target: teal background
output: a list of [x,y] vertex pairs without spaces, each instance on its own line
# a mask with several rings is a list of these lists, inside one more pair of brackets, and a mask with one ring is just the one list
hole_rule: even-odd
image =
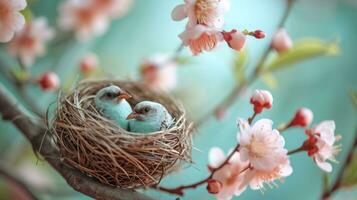
[[[337,158],[342,162],[351,144],[351,140],[356,129],[356,111],[353,107],[348,95],[349,90],[357,90],[357,58],[356,53],[357,37],[357,2],[353,0],[301,0],[296,3],[286,27],[294,40],[310,37],[317,37],[328,41],[339,40],[342,53],[337,57],[322,57],[298,64],[291,68],[275,73],[279,86],[271,91],[274,97],[274,107],[260,116],[270,118],[278,125],[290,119],[296,109],[302,106],[308,107],[315,113],[314,124],[327,119],[335,120],[337,125],[336,132],[342,135],[343,152]],[[57,47],[49,47],[48,56],[39,59],[31,69],[34,74],[53,68],[59,73],[63,82],[80,77],[77,68],[79,58],[91,50],[99,55],[102,68],[116,78],[137,78],[139,62],[145,57],[159,52],[168,53],[173,52],[180,43],[177,36],[184,28],[186,22],[173,22],[170,17],[171,10],[182,1],[152,0],[136,0],[132,9],[124,18],[113,21],[110,30],[100,38],[96,38],[86,43],[78,43],[73,40],[62,43]],[[229,92],[235,83],[231,68],[234,52],[223,45],[216,50],[191,58],[189,64],[182,66],[178,69],[179,81],[178,88],[172,93],[183,102],[191,118],[198,119],[213,109]],[[172,187],[193,182],[207,176],[206,164],[208,150],[215,145],[227,150],[234,146],[237,131],[236,122],[238,117],[248,118],[251,114],[251,108],[249,104],[249,95],[253,89],[259,88],[270,89],[260,80],[249,87],[245,96],[234,104],[223,120],[219,122],[213,118],[199,128],[194,136],[194,146],[201,151],[193,150],[194,166],[188,167],[165,178],[161,184]],[[266,40],[247,39],[246,49],[249,53],[249,66],[252,68],[268,45],[271,36],[284,10],[283,0],[232,0],[231,10],[227,13],[225,29],[229,30],[233,28],[254,30],[261,29],[267,33]],[[247,190],[238,199],[288,199],[295,200],[304,199],[311,200],[318,199],[322,188],[322,172],[304,153],[290,157],[295,172],[281,184],[277,181],[279,188],[269,189],[263,192]],[[22,136],[11,124],[0,122],[0,152],[1,160],[9,159],[9,153],[19,155],[14,148],[26,144]],[[57,14],[56,6],[61,1],[51,0],[39,0],[30,6],[36,16],[47,16],[53,26],[56,22]],[[56,99],[55,95],[42,93],[37,87],[31,86],[29,92],[37,105],[44,108]],[[297,148],[305,138],[301,129],[294,129],[284,134],[288,149]],[[183,199],[215,199],[205,191],[205,186],[194,190],[188,190]],[[66,187],[63,180],[41,161],[38,167],[43,167],[58,187]],[[9,66],[17,67],[15,62],[10,60],[5,50],[5,45],[0,46],[0,59]],[[341,191],[335,199],[356,199],[351,191]],[[53,197],[42,195],[42,199],[88,199],[80,194],[75,194],[75,197]],[[150,195],[163,199],[175,199],[174,196],[148,191]],[[0,184],[0,194],[6,194],[4,184]],[[339,165],[335,165],[331,178],[336,174]],[[7,84],[1,73],[1,82]],[[16,160],[9,164],[14,165],[20,163]],[[32,163],[36,165],[36,159],[32,158]],[[190,55],[186,49],[183,55]],[[21,154],[21,158],[30,156]]]

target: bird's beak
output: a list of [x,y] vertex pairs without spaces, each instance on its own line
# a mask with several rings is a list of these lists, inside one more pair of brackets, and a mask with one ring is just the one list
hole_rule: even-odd
[[132,98],[132,96],[125,92],[122,92],[118,97],[119,100],[126,99],[124,100]]
[[136,119],[141,115],[135,112],[133,112],[129,114],[126,119],[128,120],[132,119]]

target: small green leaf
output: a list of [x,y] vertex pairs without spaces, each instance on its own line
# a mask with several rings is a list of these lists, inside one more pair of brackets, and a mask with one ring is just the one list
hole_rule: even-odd
[[274,76],[273,74],[269,73],[266,73],[262,74],[262,79],[265,84],[271,89],[276,89],[278,85],[278,81],[277,80]]
[[185,56],[180,56],[176,58],[176,62],[180,65],[185,65],[190,63],[191,61],[191,57]]
[[352,160],[345,171],[343,175],[342,184],[343,187],[352,187],[357,185],[357,154],[355,151]]
[[21,13],[24,17],[26,22],[28,22],[32,19],[33,15],[33,14],[29,7],[26,7],[25,9],[21,11]]
[[20,69],[12,69],[10,72],[13,77],[18,81],[22,82],[28,80],[30,78],[30,74],[24,70]]
[[328,190],[329,184],[329,177],[327,173],[323,173],[323,178],[322,176],[323,180],[323,190],[324,192]]
[[350,94],[351,99],[353,104],[356,109],[357,109],[357,91],[351,91]]
[[277,54],[267,66],[264,70],[269,72],[280,69],[285,68],[294,64],[316,57],[324,55],[338,55],[340,51],[338,44],[336,42],[332,42],[328,43],[319,39],[305,39],[295,43],[293,48],[281,54]]
[[247,51],[243,50],[235,54],[234,61],[233,69],[234,75],[235,78],[238,83],[241,83],[245,81],[245,76],[244,72],[248,56],[248,55]]

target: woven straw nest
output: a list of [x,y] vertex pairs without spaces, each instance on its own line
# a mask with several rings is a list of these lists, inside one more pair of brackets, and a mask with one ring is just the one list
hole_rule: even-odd
[[[192,128],[191,123],[186,120],[184,109],[167,95],[153,92],[142,84],[136,82],[124,81],[101,80],[99,81],[85,81],[81,83],[67,96],[60,98],[58,107],[50,128],[54,136],[55,142],[59,149],[61,157],[66,163],[86,174],[97,179],[102,183],[123,188],[136,188],[152,186],[158,184],[161,178],[177,168],[183,162],[191,162],[191,136]],[[175,124],[170,129],[152,133],[144,134],[137,134],[126,131],[101,115],[94,107],[94,96],[99,89],[110,85],[117,85],[133,96],[128,102],[133,106],[137,103],[144,100],[150,100],[160,103],[165,106],[170,113],[175,119]]]

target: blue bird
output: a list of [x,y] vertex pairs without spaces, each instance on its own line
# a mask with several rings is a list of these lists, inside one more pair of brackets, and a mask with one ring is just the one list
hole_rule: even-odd
[[149,101],[144,101],[139,103],[134,107],[133,111],[127,118],[129,121],[129,131],[133,132],[144,133],[160,131],[160,130],[167,129],[171,127],[173,123],[173,119],[164,106],[158,103]]
[[128,122],[126,119],[128,115],[132,112],[132,109],[130,105],[126,100],[127,99],[131,98],[131,96],[127,93],[117,86],[112,85],[112,86],[105,87],[98,91],[95,97],[95,103],[96,109],[102,113],[105,117],[116,122],[120,127],[126,130],[128,130]]

